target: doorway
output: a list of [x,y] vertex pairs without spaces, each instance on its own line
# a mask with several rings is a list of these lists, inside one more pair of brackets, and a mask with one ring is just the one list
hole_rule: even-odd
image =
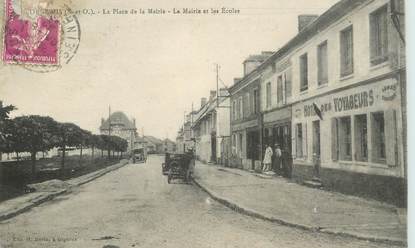
[[321,157],[321,152],[320,133],[320,122],[318,119],[317,121],[313,121],[312,126],[313,130],[312,134],[313,134],[313,155],[314,173],[314,177],[316,178],[320,178]]

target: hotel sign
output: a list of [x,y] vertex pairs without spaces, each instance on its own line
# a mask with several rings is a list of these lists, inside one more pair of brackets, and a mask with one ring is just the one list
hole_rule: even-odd
[[376,104],[381,104],[377,101],[392,101],[398,97],[398,85],[395,80],[387,79],[370,86],[365,86],[357,87],[353,89],[345,90],[339,93],[329,96],[316,98],[305,103],[302,108],[300,107],[295,108],[293,115],[297,118],[301,118],[302,113],[304,117],[316,116],[315,108],[313,105],[314,102],[323,115],[328,112],[341,113],[347,111],[363,109],[374,106]]

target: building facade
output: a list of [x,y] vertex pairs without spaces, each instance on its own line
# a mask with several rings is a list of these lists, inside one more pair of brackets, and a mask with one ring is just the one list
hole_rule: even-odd
[[129,153],[134,146],[135,142],[138,137],[138,134],[136,126],[136,122],[134,118],[130,119],[121,111],[113,112],[107,119],[101,118],[101,125],[99,129],[101,134],[118,136],[124,139],[128,142],[128,148],[127,150]]
[[231,107],[230,119],[231,121],[231,154],[230,165],[248,170],[260,170],[261,166],[263,145],[262,139],[263,133],[263,120],[261,112],[261,93],[263,89],[261,87],[261,73],[258,68],[272,53],[268,52],[264,52],[260,55],[249,56],[244,62],[244,70],[245,76],[241,79],[235,79],[235,84],[228,89],[231,95],[230,101]]
[[315,180],[321,182],[324,187],[347,193],[362,195],[399,204],[405,204],[406,196],[406,93],[405,38],[404,8],[402,0],[341,0],[320,16],[299,15],[299,33],[276,52],[262,62],[245,68],[245,75],[230,88],[232,153],[232,164],[245,169],[259,169],[265,145],[274,146],[278,143],[287,156],[289,165],[288,176],[300,181]]
[[230,115],[229,92],[225,89],[220,89],[218,96],[215,91],[211,91],[209,101],[202,97],[201,104],[201,108],[197,111],[195,113],[194,119],[192,127],[195,143],[195,151],[198,159],[205,162],[213,162],[227,166],[229,162],[230,152],[230,121],[229,119]]
[[294,178],[305,180],[315,178],[319,179],[325,187],[332,188],[345,192],[368,196],[400,204],[405,202],[406,175],[405,132],[404,100],[405,96],[405,71],[404,44],[398,32],[403,32],[403,23],[397,26],[393,19],[394,8],[400,8],[403,14],[401,1],[378,0],[374,1],[350,1],[344,0],[335,5],[308,26],[283,48],[287,50],[286,57],[290,58],[292,66],[292,123],[291,130],[293,131],[292,148],[294,159],[293,174]]

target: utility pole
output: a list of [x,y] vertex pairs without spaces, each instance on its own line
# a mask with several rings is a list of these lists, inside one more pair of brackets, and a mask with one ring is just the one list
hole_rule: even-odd
[[111,108],[109,104],[108,120],[108,133],[109,137],[111,134],[111,118],[110,120],[111,112]]
[[216,89],[217,97],[216,101],[217,103],[217,108],[219,105],[219,71],[220,67],[219,64],[215,64],[216,68],[216,87],[217,91]]
[[[111,118],[110,120],[111,112],[111,108],[109,104],[108,120],[108,135],[111,136]],[[108,154],[108,160],[110,160],[110,149],[108,145],[108,152],[107,150]]]

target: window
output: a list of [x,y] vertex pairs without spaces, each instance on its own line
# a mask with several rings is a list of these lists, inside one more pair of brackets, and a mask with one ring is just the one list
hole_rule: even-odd
[[302,54],[304,55],[300,56],[300,91],[304,91],[308,89],[308,59],[307,54]]
[[243,97],[241,97],[243,96],[239,97],[239,111],[238,109],[239,113],[239,119],[243,119]]
[[296,157],[299,158],[303,156],[303,139],[302,124],[300,123],[296,125]]
[[285,94],[286,98],[291,97],[292,87],[292,82],[291,69],[289,69],[285,72],[284,77],[285,75]]
[[352,156],[351,149],[351,118],[349,117],[343,117],[339,119],[339,123],[338,128],[339,126],[338,134],[339,143],[338,141],[339,148],[339,152],[340,160],[351,160],[351,154]]
[[343,77],[349,75],[353,73],[353,27],[351,26],[341,31],[340,36],[340,56],[341,60],[340,63],[341,69],[340,67],[341,77]]
[[232,119],[235,120],[236,120],[236,113],[237,109],[236,105],[236,101],[234,100],[232,104]]
[[246,93],[245,98],[246,102],[245,100],[245,106],[246,116],[250,116],[251,114],[251,109],[250,94],[248,93]]
[[256,88],[253,92],[253,107],[254,107],[253,111],[255,114],[258,113],[259,109],[258,98],[258,91]]
[[371,64],[374,65],[380,64],[388,59],[388,29],[387,4],[374,12],[370,14],[370,56]]
[[266,106],[267,108],[271,107],[271,82],[268,82],[266,85]]
[[239,144],[238,151],[241,155],[242,154],[243,144],[243,136],[240,132],[239,136],[239,140],[238,138]]
[[354,119],[355,126],[354,130],[355,143],[354,148],[355,146],[355,157],[356,161],[368,161],[368,146],[367,135],[368,137],[367,128],[367,118],[366,114],[362,114],[364,115],[356,115]]
[[283,97],[284,99],[283,94],[284,96],[283,87],[283,75],[279,75],[281,76],[278,76],[277,83],[277,103],[278,105],[282,105],[283,103]]
[[372,151],[373,162],[385,163],[386,156],[385,145],[385,126],[384,113],[382,112],[378,112],[376,113],[372,113]]
[[327,45],[327,41],[325,41],[318,46],[317,51],[318,69],[317,74],[318,72],[318,85],[323,85],[328,83],[328,64]]

